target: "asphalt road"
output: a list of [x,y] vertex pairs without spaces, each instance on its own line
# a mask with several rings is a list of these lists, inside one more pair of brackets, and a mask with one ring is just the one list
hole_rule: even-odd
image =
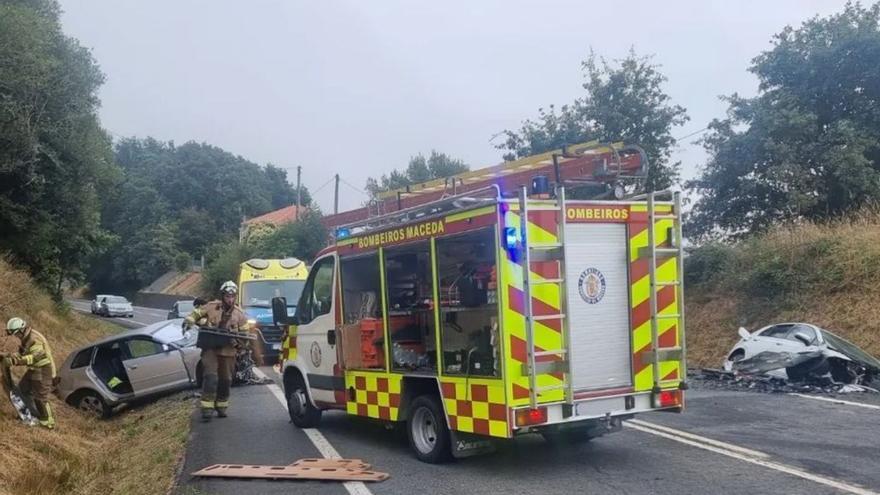
[[[104,317],[93,315],[97,318],[129,328],[135,328],[144,326],[161,321],[165,320],[169,309],[164,310],[137,306],[133,306],[134,312],[133,318],[119,317]],[[72,308],[77,311],[82,313],[91,314],[91,301],[87,300],[73,299],[68,299],[67,302],[71,304]]]
[[[641,416],[622,431],[578,446],[554,447],[536,435],[501,444],[496,453],[437,466],[419,463],[411,454],[403,431],[388,431],[378,424],[336,412],[325,413],[320,429],[307,432],[290,425],[276,385],[234,388],[230,417],[203,424],[195,419],[177,494],[302,493],[350,493],[401,494],[424,493],[464,494],[497,493],[655,493],[659,494],[750,493],[880,493],[880,431],[880,410],[868,405],[837,404],[811,398],[743,392],[692,390],[689,395],[685,414],[659,413]],[[233,463],[286,465],[299,458],[328,456],[332,454],[361,459],[392,476],[387,482],[347,485],[315,482],[210,480],[192,478],[189,473],[214,463]],[[278,378],[270,368],[262,368],[267,375]]]
[[[636,417],[623,431],[580,445],[564,447],[552,446],[536,435],[501,443],[496,453],[437,466],[420,463],[412,457],[403,429],[389,431],[379,424],[337,412],[325,413],[319,430],[301,430],[289,424],[279,385],[235,387],[229,417],[202,424],[194,414],[192,431],[176,492],[181,495],[261,493],[358,494],[398,494],[431,493],[457,494],[654,493],[658,494],[751,493],[821,494],[826,493],[880,493],[880,400],[876,396],[853,394],[834,399],[826,397],[694,389],[687,393],[687,410],[684,414],[656,413]],[[380,483],[342,485],[334,482],[209,480],[190,477],[189,473],[215,463],[286,465],[302,457],[332,457],[359,458],[392,475],[390,480]],[[165,310],[135,307],[135,318],[111,318],[112,322],[128,326],[141,326],[165,319]],[[70,301],[75,309],[89,314],[89,301]],[[264,366],[263,373],[279,382],[276,372]]]

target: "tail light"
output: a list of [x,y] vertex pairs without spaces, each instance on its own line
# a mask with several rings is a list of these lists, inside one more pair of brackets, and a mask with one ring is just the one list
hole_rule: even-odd
[[677,407],[682,405],[682,394],[681,390],[663,390],[653,396],[654,408],[662,408]]
[[516,411],[515,416],[516,425],[520,427],[539,424],[547,422],[547,410],[545,406],[533,409],[522,409]]

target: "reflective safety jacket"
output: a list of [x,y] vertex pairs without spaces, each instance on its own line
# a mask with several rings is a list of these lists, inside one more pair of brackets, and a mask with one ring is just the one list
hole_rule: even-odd
[[52,378],[56,377],[56,366],[47,339],[41,334],[32,328],[28,328],[22,339],[18,355],[13,355],[13,363],[16,365],[24,365],[31,369],[36,369],[50,366]]

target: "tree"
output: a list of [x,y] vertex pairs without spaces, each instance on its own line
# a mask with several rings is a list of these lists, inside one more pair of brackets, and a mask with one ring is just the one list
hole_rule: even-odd
[[841,13],[822,18],[814,17],[798,28],[787,27],[773,38],[773,47],[753,59],[750,69],[759,79],[759,93],[755,98],[727,97],[729,107],[726,118],[711,121],[709,134],[702,140],[711,157],[698,178],[687,185],[700,195],[688,223],[690,232],[699,238],[732,237],[737,238],[765,230],[774,223],[800,219],[819,219],[838,215],[880,198],[880,63],[880,2],[869,8],[849,3]]
[[585,81],[582,85],[586,92],[584,96],[558,108],[551,104],[548,110],[540,109],[537,120],[525,119],[518,131],[505,130],[506,141],[497,147],[508,152],[503,157],[508,160],[558,149],[564,145],[593,140],[605,142],[624,142],[641,146],[647,153],[650,165],[646,187],[650,190],[665,189],[677,181],[680,162],[669,163],[675,141],[671,133],[673,129],[686,123],[689,119],[683,107],[674,104],[662,88],[667,79],[650,57],[637,55],[632,48],[627,57],[610,63],[603,58],[597,58],[592,52],[582,64]]
[[294,257],[308,261],[312,259],[318,251],[327,245],[327,231],[321,222],[321,214],[310,210],[301,216],[298,221],[282,225],[269,235],[259,238],[254,247],[257,256],[265,258],[277,258]]
[[103,81],[103,76],[88,50],[62,33],[58,17],[60,10],[55,0],[2,1],[0,5],[0,249],[8,251],[16,262],[25,265],[40,283],[58,297],[64,279],[80,279],[88,259],[104,248],[111,238],[100,226],[99,206],[100,196],[118,173],[113,163],[109,138],[100,127],[97,115],[98,102],[97,92]]
[[379,180],[372,178],[367,178],[366,190],[372,197],[381,192],[407,187],[406,186],[439,178],[444,178],[468,171],[470,167],[459,159],[455,159],[446,154],[432,150],[427,158],[421,153],[411,158],[405,171],[393,170],[390,174],[381,176]]

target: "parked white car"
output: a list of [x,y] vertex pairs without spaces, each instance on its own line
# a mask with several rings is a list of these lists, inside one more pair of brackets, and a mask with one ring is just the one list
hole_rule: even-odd
[[723,366],[726,371],[739,371],[752,374],[765,374],[786,379],[801,379],[808,374],[817,376],[829,373],[835,381],[849,383],[857,381],[861,378],[880,374],[880,360],[870,355],[850,342],[827,330],[808,323],[793,322],[773,324],[762,328],[752,333],[741,327],[738,332],[741,338],[728,354]]

